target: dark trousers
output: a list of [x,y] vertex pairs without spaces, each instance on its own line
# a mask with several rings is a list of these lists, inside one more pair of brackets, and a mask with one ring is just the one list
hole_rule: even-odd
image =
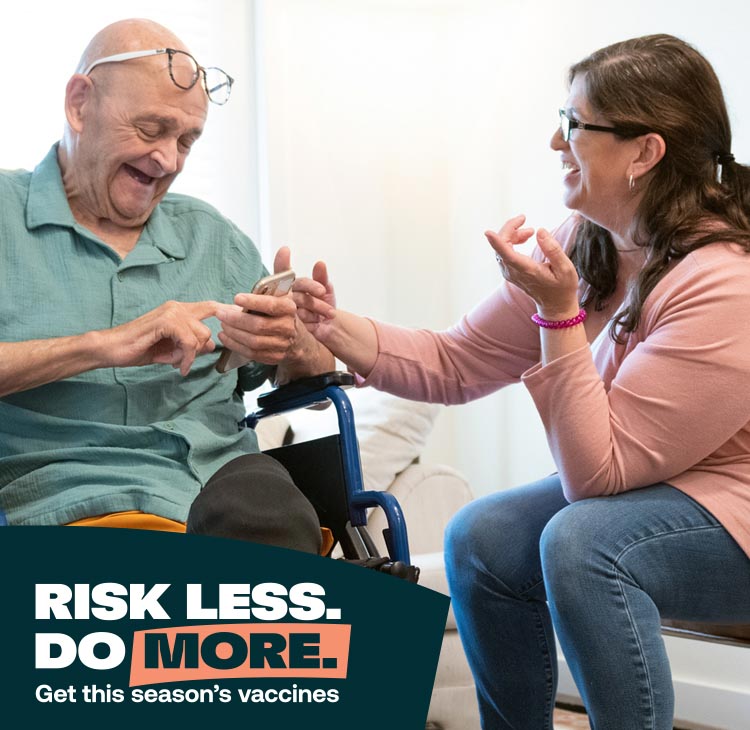
[[319,520],[312,505],[294,483],[288,471],[277,460],[259,453],[241,456],[225,464],[207,483],[191,505],[187,520],[187,533],[238,539],[318,554],[321,547],[321,534]]

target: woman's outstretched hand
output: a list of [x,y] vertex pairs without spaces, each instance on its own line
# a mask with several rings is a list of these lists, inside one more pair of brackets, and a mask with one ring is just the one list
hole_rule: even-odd
[[506,222],[498,232],[486,231],[485,235],[495,252],[503,277],[526,293],[535,301],[539,313],[544,319],[559,320],[573,317],[579,312],[578,295],[578,274],[574,265],[560,245],[546,229],[539,229],[536,235],[538,246],[544,257],[543,261],[539,261],[516,250],[515,247],[528,241],[534,233],[534,228],[522,228],[526,220],[524,215],[519,215]]
[[319,341],[324,342],[331,335],[334,326],[333,321],[336,315],[336,300],[334,288],[329,278],[326,264],[320,260],[313,267],[312,277],[298,277],[293,286],[293,297],[297,307],[297,314],[306,327]]
[[331,351],[333,355],[359,374],[366,377],[372,369],[378,356],[378,342],[374,325],[370,320],[337,308],[334,289],[328,275],[326,264],[320,261],[314,265],[311,278],[303,277],[296,279],[292,290],[299,318],[316,339]]

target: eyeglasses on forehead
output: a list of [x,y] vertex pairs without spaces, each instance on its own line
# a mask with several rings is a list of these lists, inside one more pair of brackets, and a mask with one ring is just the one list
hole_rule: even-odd
[[184,51],[170,48],[162,48],[121,53],[108,56],[98,59],[92,63],[83,71],[83,75],[89,75],[94,68],[105,63],[116,63],[141,58],[166,54],[168,58],[169,73],[172,81],[177,87],[186,90],[192,89],[202,75],[204,89],[210,101],[217,104],[222,105],[228,101],[234,79],[221,69],[214,67],[204,67],[199,64],[192,55]]

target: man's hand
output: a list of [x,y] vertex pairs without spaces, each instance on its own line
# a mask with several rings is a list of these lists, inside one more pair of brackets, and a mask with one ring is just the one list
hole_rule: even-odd
[[[293,344],[297,335],[296,320],[296,306],[291,296],[262,295],[247,293],[235,295],[235,306],[224,306],[219,308],[217,315],[223,327],[218,337],[224,346],[250,360],[265,364],[276,365],[286,358],[288,351]],[[289,268],[289,248],[284,248],[277,254],[274,264],[274,273],[279,273]]]
[[235,297],[235,306],[228,305],[219,307],[217,314],[223,328],[218,337],[224,346],[252,361],[272,365],[276,365],[284,359],[296,336],[295,320],[296,316],[296,306],[290,296],[257,295],[242,293]]
[[215,347],[210,330],[202,321],[215,315],[219,304],[212,301],[185,303],[170,301],[128,323],[106,330],[91,331],[77,335],[29,341],[0,343],[0,397],[101,368],[140,366],[156,363],[165,363],[179,369],[183,376],[187,375],[197,355],[213,351]]
[[169,301],[159,307],[128,323],[98,333],[106,367],[119,367],[138,366],[157,363],[169,364],[178,369],[183,376],[187,375],[196,357],[214,350],[215,345],[211,338],[211,331],[202,321],[215,315],[220,305],[214,301],[187,303]]

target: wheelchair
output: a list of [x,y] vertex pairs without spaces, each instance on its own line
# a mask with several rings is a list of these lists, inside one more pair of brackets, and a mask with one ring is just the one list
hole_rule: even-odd
[[[313,504],[321,524],[333,533],[334,543],[327,556],[332,557],[338,545],[343,560],[417,583],[420,569],[411,565],[406,525],[400,505],[393,495],[364,489],[352,406],[344,391],[355,383],[353,376],[347,372],[335,371],[329,373],[298,380],[257,396],[257,409],[243,420],[242,427],[254,428],[260,419],[299,409],[333,403],[338,417],[339,433],[303,443],[279,447],[264,452],[282,463],[290,473],[296,485]],[[388,555],[381,556],[367,529],[367,513],[372,507],[384,510],[387,526],[383,534]],[[4,514],[0,509],[0,526],[8,524]]]
[[[354,377],[348,372],[334,371],[329,373],[298,380],[262,394],[257,399],[257,409],[246,417],[244,422],[247,427],[254,428],[260,419],[304,408],[313,408],[332,403],[337,413],[339,433],[305,442],[278,447],[263,452],[279,461],[290,473],[295,483],[313,505],[323,526],[332,531],[334,542],[330,557],[338,544],[344,560],[417,583],[420,569],[411,565],[406,525],[400,505],[392,494],[364,489],[353,409],[344,389],[354,385]],[[387,526],[383,533],[388,555],[381,556],[367,528],[367,513],[372,508],[383,509]]]

